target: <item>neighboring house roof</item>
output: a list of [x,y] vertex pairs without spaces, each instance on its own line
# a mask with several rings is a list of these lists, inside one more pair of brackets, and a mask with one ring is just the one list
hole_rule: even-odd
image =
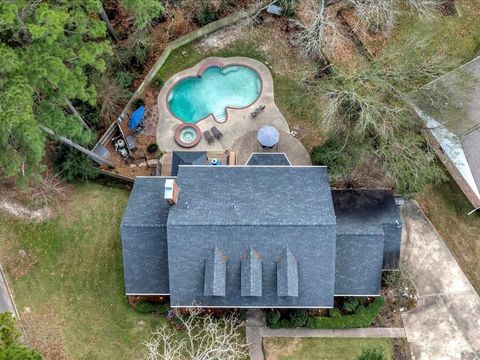
[[480,69],[480,56],[448,74],[432,82],[417,92],[414,108],[424,121],[432,136],[440,148],[439,156],[448,160],[452,166],[447,169],[455,169],[453,176],[474,206],[480,207]]
[[287,156],[285,153],[252,153],[247,162],[246,165],[252,166],[256,165],[265,166],[287,166],[291,165]]
[[399,209],[391,193],[385,190],[332,190],[332,195],[337,221],[337,252],[335,290],[335,295],[374,295],[379,293],[381,282],[381,269],[398,269],[401,235],[401,227]]
[[184,165],[207,165],[208,161],[207,152],[203,151],[174,151],[172,154],[172,168],[171,172],[172,176],[176,176],[178,172],[179,166]]
[[166,226],[170,205],[163,199],[165,178],[161,177],[137,177],[134,184],[120,227],[121,233],[125,280],[125,294],[169,294],[167,246],[167,230]]
[[[168,222],[168,255],[170,268],[171,306],[184,306],[188,304],[216,307],[262,307],[266,306],[289,307],[331,307],[333,303],[335,250],[335,218],[326,169],[322,167],[303,167],[181,166],[177,177],[180,193],[177,205],[171,207]],[[225,296],[206,296],[204,282],[205,265],[215,248],[221,249],[226,259],[226,287]],[[277,291],[277,273],[282,265],[281,258],[287,246],[298,263],[298,271],[290,267],[287,291]],[[298,278],[298,291],[294,290],[295,272]]]

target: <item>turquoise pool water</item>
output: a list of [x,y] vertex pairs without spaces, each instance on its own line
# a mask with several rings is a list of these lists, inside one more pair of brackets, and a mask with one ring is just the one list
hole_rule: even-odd
[[261,91],[261,81],[257,72],[245,66],[233,65],[222,68],[213,66],[205,70],[201,77],[187,78],[177,83],[170,92],[168,101],[172,114],[186,123],[194,123],[212,113],[218,122],[226,120],[226,107],[244,107],[249,105],[257,99]]

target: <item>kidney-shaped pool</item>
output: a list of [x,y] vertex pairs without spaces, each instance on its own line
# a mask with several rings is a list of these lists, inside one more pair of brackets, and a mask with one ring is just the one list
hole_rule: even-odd
[[260,96],[262,84],[260,77],[256,71],[246,66],[238,65],[230,65],[223,68],[216,66],[208,67],[199,77],[191,77],[183,79],[173,86],[168,96],[168,103],[171,113],[177,118],[187,123],[195,123],[211,114],[213,115],[216,121],[221,122],[225,121],[227,116],[226,111],[227,107],[234,108],[242,108],[250,105]]

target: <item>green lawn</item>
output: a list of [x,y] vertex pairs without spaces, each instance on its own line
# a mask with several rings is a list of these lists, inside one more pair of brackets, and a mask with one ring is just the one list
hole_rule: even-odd
[[[142,342],[148,338],[150,331],[165,319],[159,316],[138,314],[131,309],[124,296],[121,248],[119,225],[129,194],[126,190],[93,184],[78,185],[62,206],[57,216],[42,224],[33,225],[0,214],[0,242],[2,246],[2,261],[6,266],[18,307],[23,316],[27,332],[33,337],[32,342],[45,349],[49,353],[55,352],[51,347],[63,347],[69,359],[128,359],[139,358],[138,352],[143,350]],[[15,264],[22,260],[18,252],[21,248],[36,259],[36,264],[25,268],[31,267],[26,276],[14,278],[18,271]],[[38,322],[46,322],[44,332]],[[30,308],[30,313],[25,313],[25,307]]]
[[393,339],[383,338],[264,338],[263,343],[266,356],[266,360],[296,360],[300,359],[305,360],[355,360],[361,353],[364,348],[380,347],[384,349],[385,360],[389,360],[393,359]]

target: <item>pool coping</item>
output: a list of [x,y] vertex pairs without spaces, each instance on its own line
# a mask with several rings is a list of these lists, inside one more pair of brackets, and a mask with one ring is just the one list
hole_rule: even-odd
[[[274,84],[270,65],[251,58],[250,57],[207,57],[189,68],[177,72],[168,79],[157,94],[158,122],[156,136],[159,147],[164,151],[180,150],[185,149],[175,141],[175,130],[184,124],[197,125],[201,132],[201,139],[197,145],[188,148],[193,151],[221,151],[232,148],[236,141],[246,134],[265,125],[274,126],[280,131],[289,134],[290,130],[287,121],[274,102]],[[235,107],[230,107],[226,109],[228,121],[218,122],[212,114],[194,123],[186,123],[172,115],[167,106],[167,95],[174,84],[187,77],[197,76],[208,68],[220,64],[224,67],[231,65],[247,66],[258,73],[261,83],[261,91],[256,100],[249,105],[241,108]],[[225,135],[210,144],[203,135],[204,131],[210,130],[214,125]],[[252,118],[250,114],[262,104],[265,108],[258,117]]]
[[[227,60],[230,58],[206,58],[195,65],[180,72],[170,77],[165,84],[169,83],[172,78],[176,79],[168,85],[164,99],[166,108],[171,116],[183,123],[188,124],[196,124],[207,119],[211,116],[216,123],[222,124],[228,122],[229,110],[241,110],[249,107],[259,100],[262,96],[264,84],[263,78],[259,71],[249,64],[243,63],[230,62],[224,63],[223,59]],[[169,103],[170,94],[173,90],[173,88],[183,81],[187,79],[195,78],[199,79],[208,68],[217,67],[223,69],[232,66],[242,66],[248,68],[256,73],[260,81],[260,91],[256,98],[250,103],[244,106],[225,106],[225,117],[223,121],[219,121],[212,112],[202,118],[194,122],[186,122],[175,115],[172,110]],[[188,73],[196,68],[198,68],[195,74],[178,77],[178,74],[183,73]]]

